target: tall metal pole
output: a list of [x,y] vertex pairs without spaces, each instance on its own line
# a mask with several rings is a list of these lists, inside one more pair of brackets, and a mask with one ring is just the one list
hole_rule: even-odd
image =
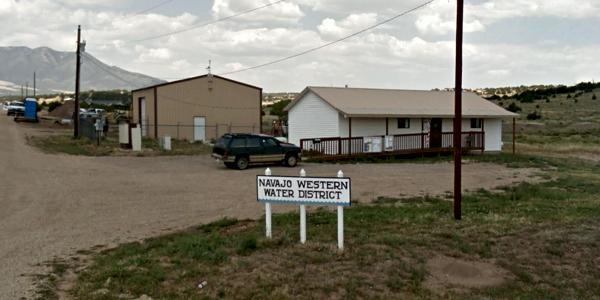
[[461,186],[461,178],[462,174],[461,157],[462,109],[462,54],[463,32],[463,14],[464,0],[457,0],[457,17],[456,40],[456,54],[455,77],[455,113],[453,125],[454,160],[454,218],[459,221],[462,217],[461,208],[462,193]]
[[28,95],[29,83],[28,81],[26,84],[25,94],[25,98],[28,98],[29,94]]
[[80,61],[81,55],[80,57],[81,34],[81,27],[82,26],[78,25],[77,38],[76,62],[76,72],[75,95],[75,101],[73,117],[74,127],[74,138],[79,138],[79,103],[80,81]]
[[34,72],[33,77],[33,97],[36,98],[36,72]]

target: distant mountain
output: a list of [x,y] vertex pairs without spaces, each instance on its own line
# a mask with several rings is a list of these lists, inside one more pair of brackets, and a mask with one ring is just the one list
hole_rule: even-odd
[[[21,95],[21,84],[29,83],[29,87],[33,87],[33,72],[36,71],[37,79],[37,94],[63,92],[72,92],[75,88],[75,64],[76,56],[74,52],[63,52],[44,47],[32,49],[25,47],[0,47],[0,91],[0,95]],[[130,89],[153,85],[164,82],[163,80],[132,72],[113,66],[107,65],[85,52],[82,59],[81,78],[81,90],[97,90]]]

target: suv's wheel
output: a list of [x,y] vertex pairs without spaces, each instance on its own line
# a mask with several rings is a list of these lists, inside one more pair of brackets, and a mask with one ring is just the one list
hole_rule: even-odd
[[298,156],[295,154],[288,154],[285,159],[285,164],[289,167],[295,167],[297,164],[298,160]]
[[237,157],[235,161],[235,165],[239,170],[243,170],[247,168],[248,168],[249,162],[248,158],[246,157]]

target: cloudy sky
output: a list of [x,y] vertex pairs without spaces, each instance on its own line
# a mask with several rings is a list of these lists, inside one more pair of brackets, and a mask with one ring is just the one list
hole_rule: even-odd
[[[111,65],[169,80],[204,74],[209,60],[213,61],[213,73],[221,74],[265,63],[319,46],[370,26],[426,2],[413,0],[285,0],[263,9],[224,21],[156,39],[141,41],[147,38],[182,30],[264,5],[277,0],[0,0],[0,46],[45,46],[64,51],[74,51],[76,27],[81,24],[89,53]],[[600,79],[600,0],[467,0],[465,6],[464,86],[471,88],[537,84],[569,84]],[[232,74],[227,77],[261,86],[267,91],[298,91],[308,85],[425,89],[451,87],[453,83],[454,53],[455,1],[436,0],[428,6],[375,29],[316,52],[262,68]]]

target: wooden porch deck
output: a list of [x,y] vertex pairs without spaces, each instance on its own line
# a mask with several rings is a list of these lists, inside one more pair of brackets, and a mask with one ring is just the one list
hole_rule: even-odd
[[[386,156],[409,155],[418,155],[432,153],[448,153],[453,151],[453,132],[443,132],[440,134],[434,134],[424,133],[384,136],[354,137],[337,137],[302,139],[300,141],[300,145],[303,157],[323,159],[341,159],[352,158],[358,156]],[[461,143],[463,151],[484,151],[485,140],[485,133],[481,131],[471,131],[467,132],[462,132]]]

